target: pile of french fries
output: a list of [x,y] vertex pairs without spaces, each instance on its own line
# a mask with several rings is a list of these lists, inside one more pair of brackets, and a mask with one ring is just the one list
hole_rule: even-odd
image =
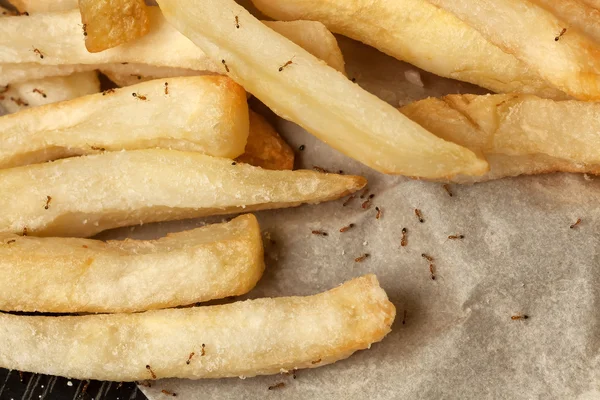
[[[293,121],[334,148],[380,172],[430,180],[471,183],[511,176],[558,171],[600,173],[600,95],[600,7],[592,1],[510,0],[459,0],[253,0],[258,10],[279,21],[260,21],[233,0],[158,0],[160,8],[147,6],[143,0],[14,0],[15,10],[2,9],[0,27],[0,105],[7,114],[0,122],[0,311],[74,314],[57,317],[0,314],[0,367],[87,379],[127,381],[176,377],[196,379],[270,374],[334,363],[383,339],[390,331],[396,310],[374,276],[368,275],[316,296],[253,300],[224,305],[176,308],[247,293],[259,282],[265,267],[260,227],[253,214],[150,241],[129,240],[104,242],[88,238],[108,229],[147,223],[291,207],[334,200],[363,189],[367,181],[363,177],[294,170],[294,153],[266,119],[248,108],[248,92],[284,118]],[[482,96],[462,94],[426,99],[398,109],[364,90],[345,75],[343,57],[332,31],[371,45],[392,56],[442,76],[467,81],[499,93]],[[101,91],[98,70],[116,84]]]

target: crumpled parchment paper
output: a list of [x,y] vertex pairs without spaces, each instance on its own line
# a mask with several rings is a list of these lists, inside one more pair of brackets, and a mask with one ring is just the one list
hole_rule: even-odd
[[[163,389],[176,393],[179,399],[467,399],[600,399],[600,234],[600,179],[579,175],[559,174],[509,179],[471,186],[451,185],[452,198],[440,184],[381,175],[338,153],[291,123],[277,118],[255,102],[253,106],[267,115],[294,148],[305,145],[305,151],[297,151],[299,168],[318,166],[333,171],[363,175],[369,178],[370,193],[376,194],[368,211],[360,206],[365,199],[356,198],[343,208],[343,200],[315,206],[258,213],[265,239],[267,270],[257,288],[244,298],[316,294],[362,274],[375,273],[398,310],[392,332],[382,342],[343,361],[319,369],[297,371],[297,379],[284,375],[253,378],[191,381],[181,380],[162,380],[143,390],[150,400],[164,400]],[[397,106],[429,96],[453,93],[483,93],[475,87],[422,73],[423,87],[407,82],[404,71],[416,69],[348,39],[340,38],[350,76],[366,89]],[[223,219],[211,219],[156,224],[105,233],[102,238],[152,238]],[[428,262],[421,256],[422,252],[434,257],[436,279],[432,281]],[[408,230],[408,246],[400,247],[402,227]],[[328,238],[310,234],[314,228],[329,232]],[[421,209],[425,222],[420,224],[413,210]],[[366,252],[371,256],[360,264],[353,260]],[[357,226],[342,234],[339,229],[353,222]],[[283,381],[286,386],[270,391],[267,387]],[[527,314],[528,320],[511,320],[512,316]],[[448,235],[465,235],[464,240],[450,240]],[[573,230],[569,226],[581,217],[581,225]],[[382,217],[377,221],[375,207],[382,209]]]

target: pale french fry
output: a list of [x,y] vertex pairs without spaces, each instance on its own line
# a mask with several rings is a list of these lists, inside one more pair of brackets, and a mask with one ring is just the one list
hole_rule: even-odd
[[172,378],[199,379],[204,378],[241,377],[275,374],[289,370],[320,367],[347,358],[355,352],[369,348],[372,343],[379,342],[390,332],[395,316],[395,308],[373,274],[350,281],[332,290],[309,297],[288,297],[252,300],[217,306],[152,311],[135,314],[115,314],[51,317],[0,314],[0,367],[75,378],[120,381]]
[[483,36],[453,15],[434,6],[425,0],[380,0],[376,1],[358,0],[252,0],[256,7],[272,18],[283,20],[303,19],[321,21],[333,32],[342,34],[370,45],[389,55],[441,76],[470,82],[497,92],[515,92],[534,93],[543,97],[564,98],[565,94],[545,81],[535,72],[516,58],[487,41]]
[[266,169],[277,170],[293,170],[295,156],[292,149],[266,120],[264,117],[250,110],[250,130],[244,154],[237,158],[236,161],[245,163]]
[[[294,21],[290,22],[274,21],[263,21],[267,26],[285,36],[334,68],[345,73],[343,56],[335,38],[322,23],[310,21]],[[186,69],[158,67],[141,64],[111,64],[101,68],[101,72],[105,74],[108,78],[120,87],[129,86],[144,81],[167,77],[198,75],[202,72]]]
[[10,0],[11,5],[12,4],[21,12],[37,13],[65,11],[75,9],[78,7],[78,0]]
[[560,19],[568,23],[570,28],[578,29],[587,35],[597,43],[595,44],[600,44],[600,8],[600,3],[595,5],[591,4],[587,4],[582,0],[563,0],[559,1],[551,0],[530,0],[535,4],[539,5],[549,11]]
[[211,74],[215,73],[192,70],[188,69],[167,67],[156,67],[151,65],[143,64],[128,63],[126,64],[108,64],[100,66],[100,71],[119,87],[124,87],[151,80],[164,78],[190,76],[197,76]]
[[255,286],[264,271],[263,247],[258,223],[254,215],[244,215],[224,224],[218,224],[173,234],[158,240],[146,241],[132,240],[103,242],[89,239],[23,237],[12,234],[0,234],[0,274],[4,277],[0,282],[0,311],[17,311],[69,313],[86,312],[134,312],[188,305],[199,302],[245,294]]
[[485,156],[491,165],[490,173],[480,177],[456,177],[454,181],[460,183],[472,183],[512,176],[556,172],[575,172],[600,173],[600,104],[575,101],[553,101],[530,95],[507,94],[482,96],[468,95],[450,95],[439,99],[431,98],[407,105],[401,109],[404,114],[444,139],[457,143]]
[[84,29],[85,43],[87,50],[93,53],[103,51],[137,39],[147,34],[150,28],[150,22],[147,7],[144,0],[79,0],[79,8]]
[[[34,107],[73,99],[79,97],[100,92],[100,84],[96,71],[90,71],[88,72],[83,72],[64,77],[51,77],[9,85],[6,89],[0,89],[0,106],[9,113],[14,113],[30,107]],[[0,155],[2,152],[1,148],[5,146],[0,145]]]
[[472,0],[427,0],[430,2],[454,14],[478,31],[491,42],[520,59],[546,80],[573,97],[582,100],[600,100],[600,50],[595,43],[578,29],[569,29],[570,25],[567,21],[555,16],[550,12],[528,0],[480,0],[474,8]]
[[316,57],[324,61],[333,68],[345,74],[345,62],[340,48],[334,35],[329,31],[325,25],[317,21],[308,21],[298,20],[296,21],[261,21],[266,25],[273,30],[283,36],[300,46]]
[[[367,183],[363,177],[316,173],[312,171],[272,171],[196,153],[157,149],[105,153],[98,155],[71,158],[43,164],[0,170],[0,232],[23,233],[38,236],[58,236],[89,237],[107,229],[152,222],[238,213],[267,209],[292,207],[307,203],[314,204],[339,198],[361,189]],[[48,195],[52,199],[49,208],[45,208]]]
[[[178,29],[200,47],[214,60],[221,60],[229,75],[279,115],[298,124],[338,150],[381,172],[435,179],[461,174],[476,175],[485,173],[488,167],[486,162],[478,158],[469,150],[438,138],[404,116],[394,108],[363,89],[295,44],[268,28],[232,0],[159,0],[159,4],[166,18]],[[231,23],[231,15],[238,16],[240,28]]]
[[51,77],[59,77],[69,76],[75,73],[94,71],[104,65],[87,64],[67,65],[42,65],[34,63],[10,63],[0,64],[0,86],[5,86],[11,84],[19,83]]
[[245,91],[230,79],[222,76],[205,76],[174,78],[148,82],[122,89],[113,90],[68,101],[25,110],[19,113],[0,117],[0,168],[8,168],[74,156],[110,151],[144,149],[157,147],[188,151],[195,151],[215,156],[233,158],[243,154],[249,133],[248,110]]
[[[85,70],[103,68],[101,64],[116,64],[125,63],[148,64],[152,66],[195,70],[224,74],[227,68],[220,62],[213,62],[196,46],[167,23],[157,7],[148,7],[150,19],[150,32],[137,40],[99,53],[88,53],[83,40],[83,31],[79,11],[75,10],[59,13],[36,14],[26,17],[6,17],[0,25],[0,85],[25,80],[38,79],[45,76],[67,75]],[[343,66],[343,60],[335,56],[340,54],[337,44],[330,41],[307,41],[305,35],[296,33],[296,37],[305,43],[314,46],[311,51],[321,54],[328,54],[328,60],[334,60],[337,66]],[[22,70],[22,66],[27,68],[32,67],[34,71]],[[314,31],[321,31],[314,25],[310,25]],[[322,32],[315,37],[323,37]],[[65,68],[67,72],[61,73]]]

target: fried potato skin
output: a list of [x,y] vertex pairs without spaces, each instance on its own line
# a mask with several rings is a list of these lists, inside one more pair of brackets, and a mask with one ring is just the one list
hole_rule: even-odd
[[[4,210],[0,215],[0,232],[21,234],[26,229],[28,236],[54,236],[89,237],[107,229],[153,222],[231,214],[277,208],[294,207],[305,203],[314,204],[340,198],[363,188],[367,182],[363,177],[320,173],[312,171],[270,171],[222,158],[211,157],[198,153],[155,149],[104,153],[91,156],[76,157],[43,164],[0,170],[0,207]],[[49,195],[53,200],[48,210],[44,207]]]
[[93,53],[103,51],[137,39],[145,35],[150,30],[150,21],[145,0],[79,0],[79,9],[81,13],[81,19],[84,26],[85,43],[87,50]]
[[[0,367],[84,379],[94,379],[116,381],[130,381],[150,379],[154,375],[157,379],[174,377],[194,379],[267,375],[300,368],[315,368],[341,360],[380,341],[390,332],[395,316],[395,308],[373,274],[350,281],[332,290],[312,296],[250,300],[225,305],[153,311],[136,314],[112,314],[64,317],[35,317],[0,314]],[[193,351],[196,355],[187,363]]]
[[293,170],[295,155],[293,150],[275,130],[264,117],[250,110],[250,131],[244,154],[237,158],[236,161],[245,163],[266,169],[277,170]]
[[389,55],[441,76],[473,83],[496,92],[518,92],[538,94],[543,97],[561,99],[567,96],[541,78],[536,72],[513,56],[504,52],[484,38],[480,33],[451,14],[434,6],[425,0],[285,0],[252,0],[256,7],[270,17],[281,20],[302,19],[320,21],[335,33],[339,33],[372,46]]
[[0,310],[7,311],[70,313],[88,312],[93,313],[135,312],[188,305],[200,302],[245,294],[255,286],[264,271],[264,257],[261,235],[257,220],[253,215],[244,215],[227,223],[210,225],[192,230],[172,234],[157,240],[100,241],[87,239],[22,237],[12,234],[0,234],[0,272],[4,278],[0,283]]
[[596,103],[576,101],[555,101],[531,95],[507,94],[482,96],[470,95],[451,95],[440,98],[430,98],[401,107],[401,112],[442,138],[462,145],[485,157],[491,165],[491,172],[481,177],[458,176],[452,180],[458,183],[473,183],[513,176],[557,172],[579,172],[596,174],[600,172],[600,135],[600,106]]

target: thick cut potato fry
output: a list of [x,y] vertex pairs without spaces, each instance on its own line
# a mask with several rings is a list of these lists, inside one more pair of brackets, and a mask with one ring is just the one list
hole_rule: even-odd
[[196,151],[215,156],[233,158],[243,154],[247,141],[249,129],[248,109],[245,91],[230,79],[222,76],[172,78],[148,82],[123,89],[118,89],[63,102],[27,110],[0,118],[0,168],[7,168],[75,156],[110,151],[141,149],[160,147],[188,151]]
[[[64,101],[71,100],[75,98],[100,92],[100,84],[96,71],[90,71],[75,74],[64,77],[51,77],[20,83],[10,85],[4,89],[0,89],[0,107],[9,113],[14,113],[30,107],[34,107]],[[0,155],[4,146],[0,143]]]
[[470,82],[497,92],[515,92],[534,93],[543,97],[564,98],[565,94],[556,89],[523,63],[489,42],[479,33],[454,16],[432,5],[425,0],[301,0],[252,0],[258,9],[270,17],[282,20],[303,19],[321,21],[333,32],[342,34],[370,45],[389,55],[441,76]]
[[157,67],[150,65],[142,64],[128,63],[126,64],[107,64],[100,67],[100,71],[119,87],[129,86],[155,79],[189,76],[195,76],[215,74],[215,73],[199,71],[189,69],[166,67]]
[[9,0],[11,4],[12,4],[21,12],[37,13],[65,11],[75,9],[78,7],[78,0]]
[[577,29],[569,29],[570,24],[529,0],[480,0],[475,7],[472,0],[427,0],[431,3],[451,12],[480,32],[490,41],[508,53],[513,54],[534,69],[540,76],[576,99],[585,100],[600,100],[600,50],[593,41]]
[[587,35],[597,43],[595,44],[600,44],[600,8],[600,1],[597,5],[590,4],[586,4],[584,0],[530,0],[534,3],[546,9],[560,19],[568,23],[570,28],[578,29]]
[[325,25],[317,21],[306,21],[298,20],[296,21],[261,21],[266,25],[273,30],[283,36],[300,46],[316,57],[324,61],[333,68],[345,74],[345,62],[340,48],[334,35],[329,31]]
[[35,63],[7,63],[5,64],[0,64],[0,86],[5,86],[11,84],[20,83],[52,77],[60,77],[69,76],[76,73],[93,71],[100,68],[102,65],[87,64],[67,65],[42,65]]
[[224,224],[211,225],[201,228],[169,235],[159,240],[147,241],[130,240],[105,242],[87,239],[22,237],[12,234],[0,234],[0,273],[3,278],[0,282],[0,310],[7,311],[52,312],[64,313],[81,312],[133,312],[180,306],[216,299],[245,294],[255,286],[264,271],[263,249],[260,230],[256,218],[251,215],[244,215]]
[[250,111],[250,130],[244,154],[237,158],[237,161],[267,169],[276,170],[293,170],[295,156],[292,149],[266,120],[264,117],[254,112]]
[[[95,70],[103,64],[135,63],[163,67],[189,69],[224,74],[227,68],[219,61],[214,63],[196,46],[167,23],[157,7],[149,7],[150,23],[150,32],[137,40],[99,53],[89,53],[84,44],[82,26],[78,9],[60,13],[37,14],[26,17],[6,17],[0,25],[0,84],[5,85],[25,75],[27,80],[40,78],[63,68],[71,68],[70,73],[81,64],[91,64]],[[336,66],[343,65],[343,59],[337,59],[335,55],[340,54],[338,45],[329,41],[306,41],[306,34],[295,35],[306,44],[312,44],[311,51],[321,54],[329,54],[328,59],[335,60]],[[15,71],[14,64],[35,65],[39,68],[54,67],[54,71]],[[323,37],[319,33],[315,37]],[[5,76],[8,72],[12,76]],[[311,23],[312,29],[316,29]],[[289,33],[289,29],[283,28]]]
[[[438,138],[404,116],[395,109],[350,81],[344,76],[298,46],[265,26],[232,0],[159,0],[159,4],[167,19],[178,29],[200,47],[214,60],[221,60],[227,68],[229,75],[279,115],[300,125],[333,147],[373,168],[385,173],[400,174],[424,178],[450,177],[458,174],[477,175],[487,172],[487,163],[475,156],[471,151]],[[240,28],[230,22],[230,15],[238,16]]]
[[511,176],[552,172],[577,172],[600,173],[600,104],[575,101],[553,101],[530,95],[507,94],[482,96],[468,95],[450,95],[440,99],[431,98],[405,106],[401,110],[404,114],[444,139],[457,143],[485,156],[491,165],[490,173],[481,177],[456,177],[455,181],[461,183],[479,182]]
[[350,281],[332,290],[309,297],[289,297],[252,300],[217,306],[151,311],[137,314],[118,314],[56,317],[0,315],[0,367],[76,378],[121,381],[170,378],[174,377],[194,379],[204,378],[245,377],[273,374],[295,369],[320,367],[343,359],[380,341],[390,332],[395,316],[395,308],[373,274]]
[[[339,198],[361,189],[367,183],[363,177],[319,173],[312,171],[272,171],[196,153],[157,149],[107,153],[61,160],[50,163],[30,165],[0,171],[0,232],[25,233],[36,236],[60,236],[89,237],[107,229],[152,222],[228,214],[267,209],[292,207],[307,203],[314,204]],[[48,196],[52,198],[49,207],[45,208]]]
[[88,51],[93,53],[103,51],[137,39],[148,33],[150,21],[145,0],[79,0],[79,7],[82,22],[85,28],[85,45]]
[[[272,21],[263,21],[267,26],[291,40],[339,71],[345,73],[344,59],[334,35],[321,23],[310,21],[294,21],[290,22]],[[187,69],[159,67],[141,64],[111,64],[101,68],[101,72],[105,74],[108,78],[120,87],[129,86],[144,81],[166,77],[187,76],[199,75],[203,72]]]

